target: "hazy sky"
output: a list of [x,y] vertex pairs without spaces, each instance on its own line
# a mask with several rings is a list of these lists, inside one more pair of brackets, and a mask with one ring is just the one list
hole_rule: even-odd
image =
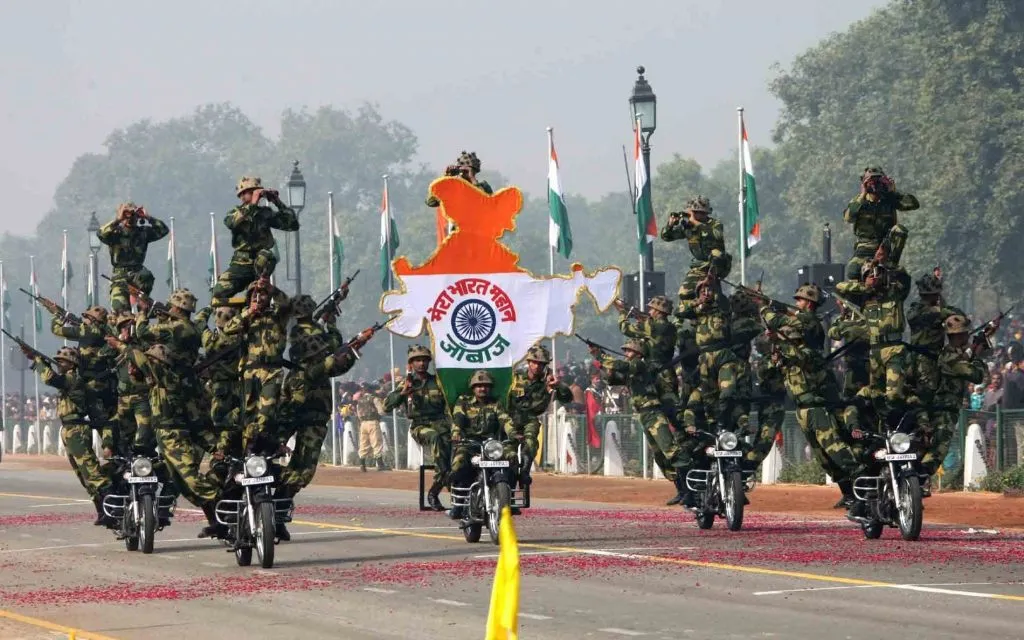
[[[29,234],[51,206],[53,191],[80,153],[100,150],[108,132],[143,118],[159,120],[186,114],[202,103],[231,101],[274,136],[283,108],[331,104],[348,109],[367,101],[377,103],[385,116],[409,124],[420,139],[420,160],[442,168],[463,149],[476,150],[487,167],[499,169],[527,191],[543,190],[546,173],[545,127],[554,126],[565,190],[593,196],[626,188],[620,146],[630,140],[628,100],[638,64],[643,64],[658,98],[659,127],[652,140],[654,165],[676,152],[695,157],[707,167],[735,147],[735,106],[745,105],[752,144],[767,144],[778,106],[766,90],[773,61],[787,65],[797,53],[885,3],[880,1],[816,0],[643,0],[639,3],[581,0],[454,3],[399,0],[380,2],[332,0],[134,0],[4,0],[0,13],[6,32],[0,43],[0,83],[4,86],[0,170],[6,202],[0,213],[0,230]],[[282,158],[282,178],[291,158]]]

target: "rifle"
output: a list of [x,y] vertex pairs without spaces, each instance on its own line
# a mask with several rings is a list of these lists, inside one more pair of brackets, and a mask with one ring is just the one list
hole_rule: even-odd
[[34,300],[54,316],[61,320],[62,324],[68,324],[77,325],[81,324],[81,319],[68,311],[48,298],[34,294],[29,291],[19,287],[19,291],[24,293]]
[[341,346],[336,352],[338,354],[345,354],[351,351],[357,359],[360,358],[356,345],[367,341],[378,331],[384,327],[387,321],[383,322],[378,322],[358,334],[353,338]]
[[862,267],[861,273],[862,281],[870,275],[878,277],[878,271],[882,264],[888,257],[888,252],[884,245],[891,235],[895,226],[889,228],[879,245],[872,259]]
[[12,339],[21,349],[24,354],[32,360],[36,357],[41,358],[46,364],[52,368],[56,368],[57,364],[53,359],[29,345],[21,339],[11,334],[6,329],[2,329],[3,334]]
[[[128,282],[123,282],[129,291],[129,294],[150,307],[149,318],[155,315],[166,316],[170,316],[170,310],[168,306],[162,302],[155,301],[140,288]],[[113,284],[114,280],[105,274],[101,274],[102,278]]]
[[1012,311],[1015,306],[1014,304],[1005,311],[1001,311],[991,320],[971,331],[970,335],[973,336],[983,333],[989,334],[991,332],[995,332],[999,327],[1004,317]]
[[219,351],[202,359],[195,367],[196,373],[201,374],[214,365],[220,362],[227,360],[230,355],[239,353],[242,345],[240,344]]
[[724,279],[719,280],[733,287],[734,289],[744,291],[756,299],[767,302],[773,309],[784,310],[787,312],[801,312],[800,308],[772,298],[761,292],[760,288],[760,280],[757,289],[748,287],[744,285],[734,283]]
[[619,310],[625,313],[628,318],[632,318],[642,322],[649,319],[650,315],[631,306],[627,308],[625,302],[621,299],[616,299],[613,304]]
[[341,285],[319,303],[316,307],[312,315],[313,319],[318,321],[332,309],[336,309],[338,304],[347,298],[349,291],[349,286],[359,274],[360,270],[357,269],[352,275],[347,277]]
[[624,354],[619,351],[614,350],[603,346],[584,337],[577,333],[574,333],[574,336],[580,340],[589,347],[598,349],[604,352],[624,357]]

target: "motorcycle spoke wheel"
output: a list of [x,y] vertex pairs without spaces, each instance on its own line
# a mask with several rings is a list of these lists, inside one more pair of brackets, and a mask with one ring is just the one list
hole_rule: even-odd
[[268,501],[260,504],[257,513],[256,550],[263,569],[273,568],[275,547],[274,543],[275,535],[275,515],[273,502]]
[[511,492],[510,485],[504,482],[498,482],[490,493],[491,504],[488,507],[488,512],[487,517],[489,534],[493,544],[499,544],[499,534],[500,520],[504,507],[510,506],[511,498]]
[[150,494],[144,494],[141,499],[142,518],[139,529],[139,543],[143,554],[152,554],[154,547],[154,542],[156,527],[156,518],[154,502],[154,496]]
[[906,541],[915,541],[919,539],[922,526],[923,513],[922,506],[922,494],[919,477],[912,475],[899,479],[900,493],[900,499],[897,508],[898,524],[902,538]]
[[743,501],[744,491],[744,485],[742,472],[736,471],[727,476],[726,483],[725,516],[729,531],[739,531],[742,526],[744,514],[744,505]]

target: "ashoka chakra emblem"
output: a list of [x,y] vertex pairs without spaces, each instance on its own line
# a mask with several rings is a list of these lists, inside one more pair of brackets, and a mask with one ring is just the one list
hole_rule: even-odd
[[451,326],[455,336],[465,343],[472,345],[481,345],[494,335],[496,328],[496,315],[494,310],[483,301],[476,299],[463,300],[456,306],[452,314]]

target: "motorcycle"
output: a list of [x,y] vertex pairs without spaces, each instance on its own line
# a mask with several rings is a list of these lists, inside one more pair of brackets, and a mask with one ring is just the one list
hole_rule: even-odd
[[703,452],[710,461],[709,469],[693,469],[688,472],[685,479],[687,488],[696,495],[697,506],[692,507],[699,529],[709,529],[713,526],[716,515],[725,518],[729,531],[739,531],[742,527],[746,493],[753,490],[755,481],[755,471],[743,469],[743,443],[735,433],[723,429],[716,435],[707,431],[697,431],[698,438],[715,443],[704,447]]
[[254,548],[263,569],[273,568],[277,524],[290,523],[294,505],[291,499],[274,499],[275,481],[280,475],[278,466],[272,463],[284,454],[265,456],[251,453],[243,460],[236,458],[227,458],[231,470],[226,491],[230,495],[236,495],[239,499],[223,499],[216,502],[215,513],[217,521],[228,528],[229,532],[225,543],[231,546],[238,566],[250,566]]
[[921,472],[918,462],[920,442],[914,436],[901,430],[904,420],[894,429],[889,429],[885,435],[868,433],[864,434],[870,445],[879,447],[871,454],[873,459],[881,463],[879,475],[858,476],[853,483],[853,491],[856,499],[864,502],[865,515],[849,515],[848,519],[861,525],[865,538],[876,539],[880,537],[885,526],[898,527],[904,540],[913,541],[919,538],[923,520],[922,484],[929,481],[927,474]]
[[116,532],[119,540],[124,540],[127,551],[141,550],[145,555],[153,552],[156,532],[169,525],[176,506],[176,496],[163,494],[165,485],[155,473],[152,459],[144,455],[134,455],[130,458],[115,456],[110,459],[116,466],[115,478],[120,477],[124,481],[115,483],[115,489],[125,492],[105,495],[101,506],[107,516],[119,522]]
[[462,509],[460,523],[466,542],[475,543],[481,539],[483,525],[487,526],[491,541],[495,544],[499,544],[499,523],[504,507],[519,510],[530,506],[530,485],[513,489],[523,464],[523,445],[518,445],[516,461],[512,462],[503,459],[505,446],[513,441],[502,442],[496,439],[487,439],[483,441],[463,441],[460,446],[474,449],[470,464],[478,470],[472,484],[467,487],[451,486],[450,491],[452,509]]

